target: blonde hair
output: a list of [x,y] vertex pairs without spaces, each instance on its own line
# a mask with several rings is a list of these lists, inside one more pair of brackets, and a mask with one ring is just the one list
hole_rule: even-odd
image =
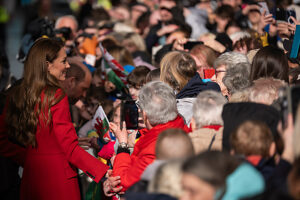
[[185,52],[174,51],[167,53],[163,58],[160,63],[161,74],[160,75],[160,80],[166,83],[172,87],[175,90],[179,91],[183,89],[183,88],[193,76],[195,76],[197,71],[196,64],[193,58],[187,53]]
[[132,57],[128,50],[124,47],[117,45],[115,45],[108,48],[107,49],[110,54],[123,66],[127,65],[131,65],[134,66],[133,58]]
[[129,33],[127,33],[124,38],[124,40],[127,40],[136,47],[138,51],[146,51],[146,47],[144,39],[138,34],[133,32]]
[[199,59],[201,59],[202,58],[198,55],[201,54],[205,57],[207,66],[213,68],[214,61],[217,59],[217,53],[211,48],[202,44],[198,45],[197,45],[191,49],[190,53],[195,56]]

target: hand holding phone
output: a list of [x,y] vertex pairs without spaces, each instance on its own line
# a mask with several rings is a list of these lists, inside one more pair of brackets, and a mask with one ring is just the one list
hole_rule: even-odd
[[121,142],[127,143],[128,139],[128,135],[126,127],[125,122],[121,122],[122,124],[122,129],[121,126],[118,124],[116,124],[112,122],[110,122],[109,125],[110,129],[121,144]]
[[260,12],[261,14],[264,13],[265,10],[265,15],[269,15],[270,13],[269,9],[266,2],[258,2],[258,3],[260,7]]
[[125,121],[127,129],[138,129],[138,119],[139,115],[138,108],[136,105],[134,100],[124,100],[126,101],[122,101],[121,108],[121,122]]

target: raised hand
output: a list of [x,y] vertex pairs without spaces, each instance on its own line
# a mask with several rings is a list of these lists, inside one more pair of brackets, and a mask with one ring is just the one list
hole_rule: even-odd
[[272,23],[274,19],[272,14],[270,14],[266,15],[266,10],[264,10],[261,16],[258,26],[258,30],[256,30],[260,33],[263,33],[263,30],[267,25]]
[[121,131],[120,126],[119,124],[116,124],[112,122],[110,122],[109,126],[111,131],[113,132],[117,139],[118,139],[119,143],[127,143],[128,139],[128,134],[126,128],[126,124],[127,123],[123,122],[123,127]]
[[157,35],[160,37],[167,34],[174,32],[175,30],[179,28],[179,26],[174,24],[170,24],[170,25],[163,26],[162,28],[158,30]]

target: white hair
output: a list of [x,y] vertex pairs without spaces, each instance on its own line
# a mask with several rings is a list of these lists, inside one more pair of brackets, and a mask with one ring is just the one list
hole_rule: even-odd
[[226,69],[226,70],[230,68],[235,66],[236,64],[241,63],[249,63],[248,60],[247,56],[243,54],[236,52],[227,52],[222,54],[215,60],[214,65],[214,67],[215,69],[219,67],[221,65],[225,65]]
[[283,80],[275,79],[271,77],[272,78],[261,78],[253,81],[253,87],[252,85],[249,89],[249,100],[252,102],[261,103],[265,104],[270,105],[274,102],[274,100],[278,99],[278,93],[280,88],[285,86],[286,84]]
[[66,19],[70,19],[75,23],[76,27],[77,30],[78,28],[78,23],[76,18],[72,15],[65,15],[60,17],[56,20],[55,24],[55,28],[58,28],[62,20]]
[[145,85],[142,87],[140,92],[139,93],[139,103],[141,108],[146,114],[150,124],[153,126],[160,124],[163,124],[173,120],[177,117],[178,113],[176,102],[176,98],[172,88],[165,83],[158,81],[153,81],[155,82],[150,82]]
[[234,43],[239,40],[243,38],[247,38],[251,37],[250,33],[246,31],[238,31],[240,32],[236,32],[234,33],[229,35],[230,38],[233,42]]
[[221,93],[215,91],[209,90],[200,93],[195,101],[193,105],[193,117],[195,121],[196,128],[198,129],[204,126],[209,125],[223,125],[222,115],[223,105],[227,103],[227,100],[223,97]]

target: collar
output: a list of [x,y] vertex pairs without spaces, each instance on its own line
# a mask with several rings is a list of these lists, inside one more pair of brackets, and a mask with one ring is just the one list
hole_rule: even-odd
[[221,125],[209,125],[207,126],[200,127],[203,128],[213,129],[217,131],[224,126]]
[[258,155],[250,155],[252,156],[247,156],[246,158],[252,165],[257,166],[262,158],[262,156]]

